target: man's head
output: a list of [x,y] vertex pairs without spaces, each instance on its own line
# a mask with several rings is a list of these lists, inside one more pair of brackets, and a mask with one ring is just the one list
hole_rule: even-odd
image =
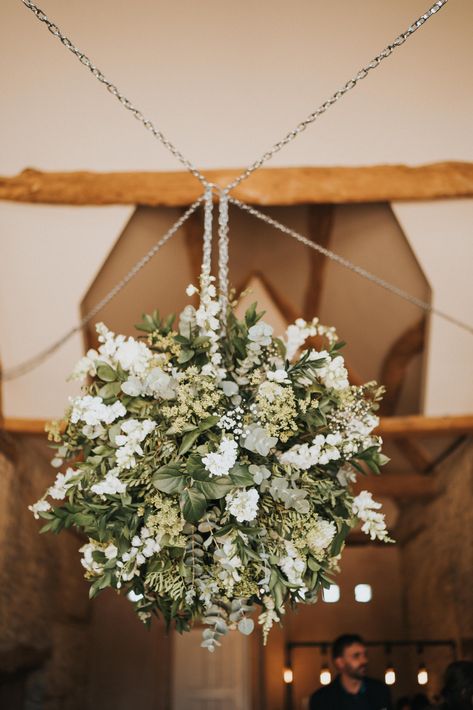
[[366,675],[368,663],[366,647],[361,637],[355,634],[346,634],[337,638],[334,642],[332,648],[332,655],[334,663],[338,671],[354,679],[363,679]]

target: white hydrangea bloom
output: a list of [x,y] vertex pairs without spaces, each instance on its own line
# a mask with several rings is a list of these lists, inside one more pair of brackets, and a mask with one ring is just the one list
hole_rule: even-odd
[[93,349],[89,349],[85,356],[82,357],[75,366],[69,378],[71,380],[77,380],[82,381],[88,376],[93,376],[96,374],[95,363],[99,356],[98,352]]
[[202,461],[205,467],[212,476],[226,476],[236,463],[238,452],[238,445],[236,441],[232,439],[223,437],[216,452],[212,452],[203,457]]
[[309,548],[315,557],[322,557],[325,551],[331,544],[335,536],[337,531],[335,523],[318,517],[312,525],[307,534],[306,540]]
[[280,368],[273,371],[267,372],[267,379],[275,382],[281,384],[290,382],[287,372],[284,368]]
[[328,389],[342,390],[349,387],[348,373],[345,367],[343,356],[339,355],[332,359],[327,351],[321,351],[311,350],[308,359],[310,361],[325,360],[325,365],[317,369],[317,377]]
[[272,448],[277,444],[279,438],[270,436],[265,428],[257,424],[250,424],[245,430],[244,434],[242,435],[241,442],[243,447],[255,453],[258,453],[263,456],[267,456]]
[[341,456],[339,448],[342,443],[342,436],[338,433],[325,435],[319,434],[313,440],[312,444],[299,444],[292,447],[285,452],[280,456],[280,461],[284,464],[289,465],[302,470],[307,470],[316,465],[326,465],[331,461],[340,459]]
[[118,418],[126,415],[126,409],[121,402],[117,401],[111,405],[106,405],[101,397],[97,396],[86,395],[81,397],[77,397],[71,400],[72,408],[70,419],[71,423],[76,423],[83,420],[88,426],[95,426],[101,423],[110,424],[114,422]]
[[220,568],[218,575],[223,584],[230,588],[241,578],[238,570],[243,566],[241,559],[238,555],[236,546],[233,540],[230,536],[226,535],[219,538],[219,544],[214,553],[214,558]]
[[278,563],[281,569],[284,573],[290,584],[303,586],[302,576],[305,570],[305,563],[292,542],[285,540],[286,555],[280,559],[279,563]]
[[149,362],[152,357],[152,353],[149,349],[143,342],[137,341],[130,336],[126,341],[118,345],[114,357],[115,361],[121,366],[123,370],[128,371],[135,375],[143,374],[146,370]]
[[226,508],[229,513],[235,517],[238,522],[243,522],[255,520],[257,513],[259,496],[258,491],[254,488],[249,488],[251,489],[240,490],[226,495]]
[[77,471],[73,470],[72,468],[68,468],[65,474],[59,473],[57,475],[54,484],[48,490],[48,495],[57,500],[63,500],[66,496],[67,492],[71,485],[69,482],[71,478],[77,475]]
[[151,395],[156,398],[169,399],[174,399],[176,396],[176,383],[172,377],[159,367],[157,367],[150,370],[144,381],[144,394]]
[[386,526],[385,517],[383,513],[378,512],[382,507],[381,503],[375,501],[372,497],[371,492],[366,491],[362,491],[353,499],[352,509],[354,514],[362,523],[362,531],[366,534],[370,536],[371,540],[379,539],[380,540],[388,540],[389,538]]
[[33,513],[35,520],[40,518],[39,512],[48,512],[51,508],[51,504],[46,500],[42,499],[33,504],[28,506],[28,509]]
[[106,475],[105,478],[98,483],[91,486],[91,491],[101,496],[120,494],[126,492],[126,484],[119,479],[118,474],[118,469],[111,469]]
[[260,346],[267,346],[271,344],[271,340],[273,332],[273,327],[263,321],[259,321],[259,322],[252,326],[248,330],[248,339],[253,343],[255,343]]
[[156,423],[151,420],[138,420],[133,418],[122,422],[120,429],[122,433],[115,436],[115,444],[119,447],[116,451],[116,461],[119,469],[132,468],[136,463],[135,455],[142,456],[144,452],[141,445],[144,440],[156,427]]

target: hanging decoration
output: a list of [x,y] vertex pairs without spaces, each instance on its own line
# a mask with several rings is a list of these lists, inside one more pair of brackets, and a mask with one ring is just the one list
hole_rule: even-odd
[[[300,319],[288,328],[284,339],[276,338],[254,303],[241,322],[235,315],[236,301],[228,286],[228,204],[234,203],[301,241],[302,237],[230,197],[230,191],[306,129],[448,2],[440,0],[325,102],[224,189],[211,184],[31,0],[21,0],[56,38],[202,183],[205,192],[81,323],[87,322],[132,279],[203,201],[204,205],[204,244],[200,288],[189,286],[187,295],[199,297],[199,306],[188,305],[178,318],[162,319],[158,312],[143,317],[138,338],[116,335],[100,322],[97,326],[99,346],[80,360],[72,377],[85,380],[82,394],[72,399],[62,422],[51,423],[47,432],[57,452],[52,464],[61,470],[42,498],[30,507],[35,517],[45,519],[44,531],[58,532],[75,525],[89,538],[80,550],[92,597],[108,586],[127,595],[142,621],[149,625],[154,614],[185,632],[200,618],[205,624],[202,645],[212,652],[229,629],[251,634],[256,609],[265,641],[273,624],[281,620],[287,603],[314,603],[321,588],[329,588],[348,533],[357,525],[374,540],[390,541],[382,511],[367,490],[354,496],[353,485],[358,474],[378,473],[387,459],[381,452],[381,439],[373,433],[378,423],[376,412],[383,390],[372,381],[363,386],[351,386],[335,329]],[[218,293],[211,269],[213,202],[217,192],[219,201],[218,237]],[[74,333],[77,328],[10,376],[28,371]],[[404,293],[379,279],[378,284],[404,297]]]
[[226,200],[221,198],[219,220],[219,294],[211,274],[212,190],[206,190],[204,248],[200,290],[190,285],[188,295],[200,295],[200,306],[187,305],[176,323],[173,317],[162,319],[158,312],[145,316],[138,328],[143,334],[139,339],[114,334],[102,324],[96,325],[100,346],[81,359],[72,376],[89,379],[81,395],[71,400],[63,425],[58,422],[48,429],[58,453],[52,463],[65,470],[31,510],[46,521],[43,531],[57,532],[74,525],[89,537],[81,550],[92,597],[107,586],[128,594],[140,618],[147,624],[156,613],[183,632],[201,617],[206,625],[202,644],[212,651],[227,630],[236,627],[244,634],[253,630],[252,612],[259,606],[259,619],[265,639],[274,622],[281,620],[286,602],[314,602],[320,589],[330,585],[348,532],[359,523],[372,539],[389,540],[383,515],[368,491],[355,496],[350,490],[358,472],[378,471],[384,461],[380,438],[371,434],[379,422],[375,414],[382,391],[373,381],[363,386],[350,386],[335,329],[300,319],[288,328],[284,340],[276,339],[254,303],[241,322],[235,317],[232,295],[228,300],[228,216]]

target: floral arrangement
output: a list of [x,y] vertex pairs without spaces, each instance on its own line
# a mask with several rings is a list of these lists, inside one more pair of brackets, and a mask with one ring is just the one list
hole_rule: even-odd
[[[157,312],[143,317],[140,339],[114,334],[102,324],[97,325],[100,346],[80,360],[72,377],[86,379],[82,395],[71,399],[64,421],[50,423],[48,432],[56,451],[52,464],[64,471],[31,510],[46,521],[42,530],[56,532],[75,525],[89,538],[80,550],[92,597],[108,586],[127,594],[142,621],[148,624],[155,613],[184,632],[197,619],[204,620],[203,645],[212,651],[228,629],[238,628],[244,635],[253,631],[253,612],[259,608],[258,620],[265,639],[273,624],[281,620],[286,603],[314,602],[321,587],[329,586],[331,573],[335,573],[347,533],[358,524],[373,539],[388,540],[384,516],[366,490],[355,497],[350,490],[357,473],[376,472],[387,459],[381,453],[381,439],[371,433],[379,421],[374,413],[383,390],[374,384],[350,386],[335,329],[300,319],[287,329],[285,340],[276,339],[253,305],[240,322],[231,307],[222,333],[215,288],[211,282],[202,292],[199,307],[186,306],[174,330],[174,317],[162,320]],[[192,285],[187,291],[189,297],[199,292]]]

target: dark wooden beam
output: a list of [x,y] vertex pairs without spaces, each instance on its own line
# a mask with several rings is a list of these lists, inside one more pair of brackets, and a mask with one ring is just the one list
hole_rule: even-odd
[[[323,284],[326,261],[325,255],[310,248],[309,261],[310,265],[309,282],[305,297],[304,312],[304,318],[310,320],[319,313]],[[334,209],[333,205],[313,205],[309,205],[308,238],[313,242],[325,248],[329,247],[331,231],[333,223]]]

